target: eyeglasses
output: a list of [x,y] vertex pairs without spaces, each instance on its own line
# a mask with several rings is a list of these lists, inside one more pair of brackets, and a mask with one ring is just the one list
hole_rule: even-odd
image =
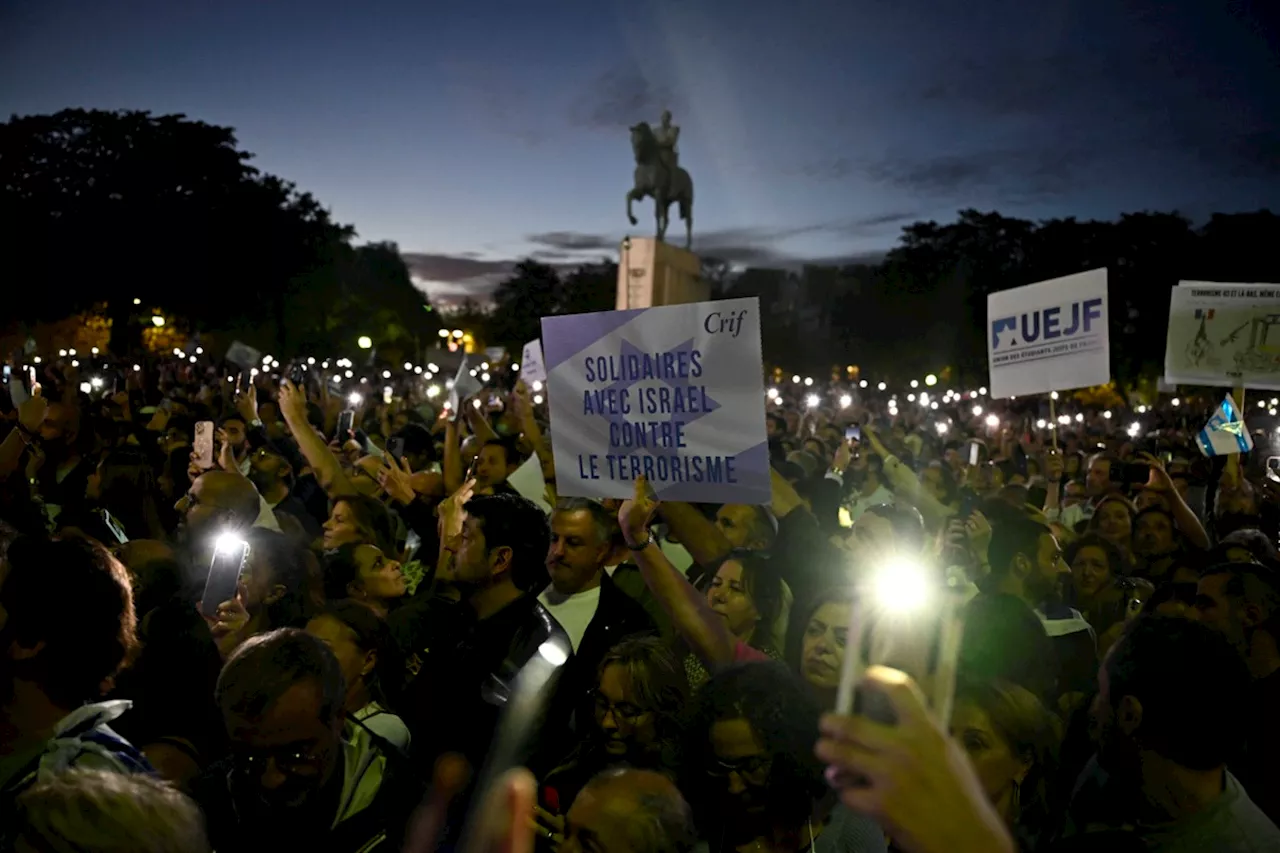
[[602,719],[607,713],[612,713],[615,719],[630,724],[635,724],[650,711],[625,702],[613,704],[600,691],[593,691],[596,716]]
[[724,778],[734,773],[747,780],[759,782],[768,776],[772,763],[772,756],[762,754],[742,758],[731,762],[727,762],[717,759],[711,762],[706,771],[709,776],[720,778]]

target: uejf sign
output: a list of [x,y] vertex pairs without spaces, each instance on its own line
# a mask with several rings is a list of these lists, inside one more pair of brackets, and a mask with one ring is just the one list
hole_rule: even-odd
[[1102,298],[1094,298],[1064,307],[1056,306],[993,320],[991,326],[992,335],[991,344],[993,351],[1001,352],[1002,335],[1007,333],[1004,343],[1006,351],[1019,347],[1019,331],[1022,345],[1031,345],[1041,341],[1046,342],[1062,338],[1072,338],[1081,333],[1080,340],[1091,337],[1098,321],[1102,318]]
[[1102,269],[988,294],[990,384],[992,396],[999,398],[1091,386],[1108,382],[1110,375],[1107,311],[1107,272]]

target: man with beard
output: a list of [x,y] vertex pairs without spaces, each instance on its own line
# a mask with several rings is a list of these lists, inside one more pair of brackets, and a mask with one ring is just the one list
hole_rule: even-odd
[[1198,584],[1194,610],[1188,615],[1223,634],[1244,661],[1252,678],[1252,687],[1245,720],[1246,749],[1240,761],[1232,764],[1251,797],[1274,822],[1280,823],[1280,733],[1277,726],[1280,716],[1280,579],[1274,570],[1260,564],[1233,562],[1211,567],[1202,574]]
[[1200,851],[1235,853],[1280,849],[1280,832],[1257,807],[1225,765],[1241,744],[1240,709],[1247,701],[1248,675],[1243,662],[1222,636],[1205,625],[1170,617],[1145,617],[1135,622],[1110,651],[1098,675],[1098,691],[1092,707],[1098,738],[1098,754],[1084,772],[1071,801],[1068,835],[1080,835],[1071,849],[1117,849],[1122,841],[1140,842],[1136,849],[1166,853]]
[[[295,465],[289,453],[281,446],[269,441],[261,444],[249,454],[249,468],[247,476],[279,521],[283,514],[300,523],[308,543],[322,536],[321,522],[303,501],[293,494],[295,479]],[[321,504],[327,515],[327,505],[322,499]]]
[[211,766],[193,786],[192,794],[204,812],[214,850],[275,851],[285,849],[343,851],[393,850],[419,790],[408,778],[392,778],[391,773],[402,769],[391,750],[380,750],[376,737],[347,742],[342,736],[346,685],[338,660],[323,641],[297,629],[282,629],[245,640],[229,658],[218,679],[215,697],[230,743],[230,758]]
[[993,521],[992,539],[988,547],[990,574],[982,583],[985,592],[1013,595],[1029,606],[1040,619],[1057,652],[1060,693],[1087,692],[1091,689],[1097,666],[1096,638],[1092,628],[1079,612],[1063,603],[1064,594],[1071,575],[1057,540],[1048,527],[1021,513],[1012,513]]
[[[537,592],[546,582],[545,562],[549,538],[547,519],[537,505],[518,495],[475,496],[459,508],[455,497],[441,504],[442,551],[450,557],[439,578],[457,587],[461,595],[456,624],[433,632],[436,641],[411,649],[419,664],[406,691],[403,716],[410,728],[416,753],[429,763],[445,750],[462,754],[476,767],[487,751],[500,715],[516,675],[547,641],[570,653],[572,647],[564,630],[537,600]],[[567,717],[556,721],[563,726]]]
[[135,643],[135,621],[130,583],[125,568],[101,546],[83,539],[49,542],[20,537],[10,544],[0,566],[0,832],[15,825],[11,812],[17,795],[34,783],[74,767],[126,773],[151,771],[146,759],[107,725],[131,708],[129,701],[98,701]]

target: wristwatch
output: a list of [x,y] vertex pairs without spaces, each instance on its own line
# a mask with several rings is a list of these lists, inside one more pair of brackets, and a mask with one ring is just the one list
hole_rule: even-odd
[[652,533],[647,533],[645,539],[641,542],[633,544],[631,543],[627,543],[628,549],[633,552],[641,552],[648,548],[653,542]]

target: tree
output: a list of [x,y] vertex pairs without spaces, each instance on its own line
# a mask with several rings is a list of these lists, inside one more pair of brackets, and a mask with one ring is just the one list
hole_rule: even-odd
[[541,335],[540,320],[545,316],[613,310],[616,303],[617,264],[609,262],[583,265],[563,279],[554,267],[528,258],[518,264],[512,276],[498,286],[493,296],[494,307],[488,318],[487,342],[517,350],[525,343]]
[[[399,321],[423,310],[424,299],[410,310],[408,275],[394,248],[352,250],[352,228],[334,223],[326,209],[310,195],[249,165],[252,155],[239,149],[233,131],[176,115],[153,116],[149,112],[65,110],[54,115],[15,117],[0,127],[0,216],[8,226],[1,244],[13,287],[5,315],[22,323],[57,318],[104,301],[112,324],[112,349],[133,350],[153,311],[188,324],[192,331],[238,330],[257,337],[255,342],[285,355],[306,342],[336,344],[325,336],[338,312],[326,303],[345,292],[361,295],[346,307],[378,305]],[[412,334],[403,323],[394,334]]]

